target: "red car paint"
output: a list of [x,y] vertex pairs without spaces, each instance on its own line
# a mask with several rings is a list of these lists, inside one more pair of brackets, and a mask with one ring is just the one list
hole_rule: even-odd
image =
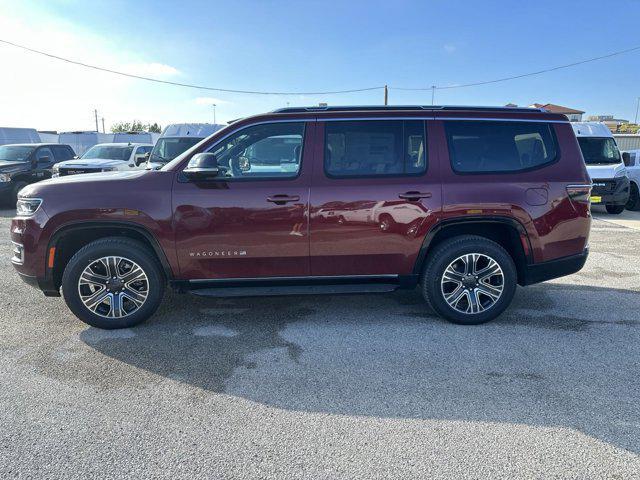
[[[44,199],[34,217],[16,217],[11,224],[11,240],[24,246],[24,263],[15,265],[16,271],[50,295],[58,294],[60,275],[53,270],[65,268],[56,257],[53,269],[48,268],[48,251],[73,231],[92,239],[100,229],[117,228],[144,236],[154,248],[170,281],[287,277],[322,277],[376,275],[418,276],[421,260],[428,254],[429,242],[439,228],[463,220],[505,222],[516,227],[522,243],[527,267],[582,254],[587,246],[591,220],[588,205],[572,202],[567,196],[567,185],[590,183],[575,136],[565,116],[541,112],[494,110],[403,110],[383,109],[375,111],[287,111],[254,116],[229,125],[186,152],[161,170],[82,175],[45,181],[25,188],[21,195]],[[429,168],[424,175],[407,177],[353,178],[329,178],[323,170],[325,120],[336,119],[417,119],[425,122]],[[557,140],[560,155],[556,162],[531,171],[515,173],[461,175],[452,171],[444,128],[446,118],[550,121]],[[286,120],[306,122],[300,174],[295,178],[233,182],[222,179],[206,182],[180,181],[181,172],[195,153],[203,152],[231,133],[251,124]],[[393,230],[383,230],[384,212],[396,212],[402,221],[394,221]],[[279,204],[269,200],[278,195],[288,196],[287,203]],[[339,223],[342,214],[351,215],[354,220]],[[422,198],[400,198],[409,192]]]

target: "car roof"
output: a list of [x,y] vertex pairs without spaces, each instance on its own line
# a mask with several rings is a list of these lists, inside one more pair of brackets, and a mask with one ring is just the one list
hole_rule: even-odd
[[10,146],[31,147],[40,147],[47,146],[45,147],[56,146],[69,146],[68,144],[48,143],[21,143],[19,144],[10,144],[0,145],[1,146]]
[[153,144],[149,143],[143,143],[123,142],[119,142],[115,143],[100,143],[93,146],[100,146],[121,147],[128,147],[145,146],[149,146],[153,147]]

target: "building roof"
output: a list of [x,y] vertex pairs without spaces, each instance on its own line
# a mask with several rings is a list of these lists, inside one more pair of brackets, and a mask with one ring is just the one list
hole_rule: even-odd
[[531,107],[543,109],[553,113],[568,114],[583,114],[586,112],[567,107],[553,104],[549,103],[545,104],[534,103]]

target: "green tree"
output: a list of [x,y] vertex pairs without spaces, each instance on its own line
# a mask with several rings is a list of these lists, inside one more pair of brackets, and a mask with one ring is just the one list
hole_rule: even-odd
[[161,133],[161,127],[157,123],[149,124],[143,124],[140,120],[135,120],[132,122],[117,122],[111,125],[111,133],[121,133],[133,131],[146,131],[156,133]]

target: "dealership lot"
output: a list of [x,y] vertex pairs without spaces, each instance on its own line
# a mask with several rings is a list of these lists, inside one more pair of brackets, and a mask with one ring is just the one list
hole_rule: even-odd
[[104,331],[88,328],[72,316],[61,299],[46,298],[17,279],[9,262],[9,209],[0,211],[0,246],[7,253],[0,258],[0,327],[0,477],[86,477],[333,478],[425,477],[429,475],[529,477],[550,476],[632,478],[640,469],[640,214],[627,212],[618,218],[597,211],[591,237],[591,254],[584,270],[572,276],[519,290],[513,305],[499,320],[476,328],[451,325],[428,313],[418,292],[399,292],[377,296],[285,297],[216,300],[170,294],[153,320],[132,330]]

